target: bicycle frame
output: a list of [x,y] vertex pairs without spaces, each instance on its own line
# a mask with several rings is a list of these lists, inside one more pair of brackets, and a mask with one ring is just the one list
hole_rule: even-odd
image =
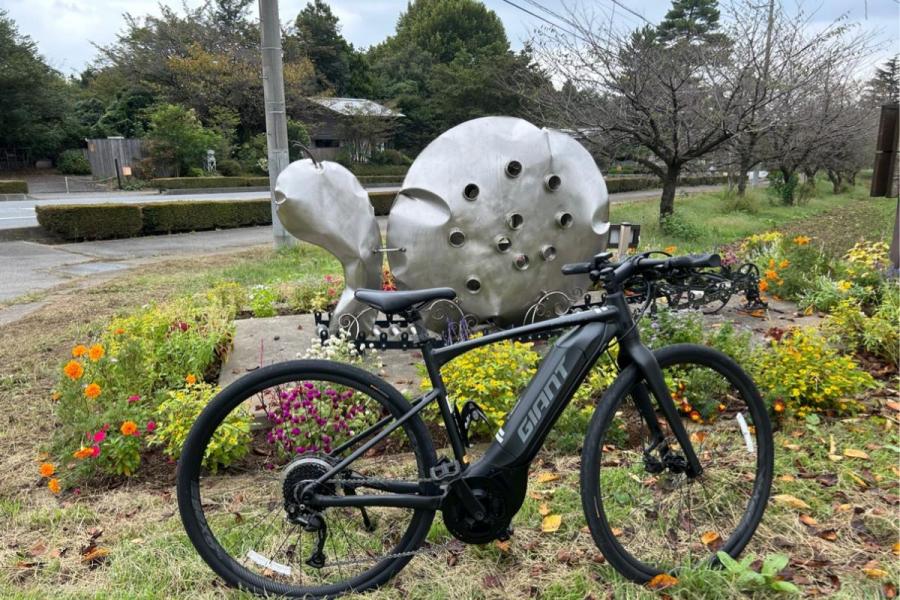
[[[651,434],[651,450],[668,451],[650,396],[654,396],[686,459],[688,477],[697,477],[702,470],[654,355],[640,340],[634,320],[621,290],[615,290],[606,296],[606,305],[436,348],[419,322],[418,328],[424,362],[432,384],[432,390],[414,400],[411,409],[399,418],[389,415],[333,450],[332,456],[337,456],[360,441],[371,438],[304,489],[302,494],[313,506],[389,506],[435,510],[441,508],[448,495],[438,487],[417,482],[380,481],[366,487],[390,493],[379,495],[326,495],[314,493],[314,489],[340,472],[432,402],[438,403],[462,479],[487,478],[498,480],[511,491],[515,513],[524,499],[528,469],[551,429],[590,370],[614,338],[618,339],[620,369],[633,364],[641,371],[643,384],[634,389],[633,397]],[[457,418],[458,410],[449,401],[440,371],[444,364],[471,350],[504,340],[568,329],[555,343],[540,364],[538,371],[522,393],[482,458],[470,465],[466,465],[464,437]],[[375,432],[395,418],[394,422],[373,436]],[[473,499],[461,498],[468,505]]]

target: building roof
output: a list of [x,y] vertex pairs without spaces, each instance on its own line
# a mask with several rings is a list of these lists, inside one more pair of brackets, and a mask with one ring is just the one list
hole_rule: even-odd
[[356,115],[380,117],[403,117],[404,115],[388,108],[371,100],[354,98],[330,97],[317,97],[309,99],[320,105],[340,114],[352,116]]

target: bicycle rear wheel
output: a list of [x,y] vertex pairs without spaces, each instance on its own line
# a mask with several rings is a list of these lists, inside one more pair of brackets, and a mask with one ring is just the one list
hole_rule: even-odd
[[[184,444],[179,462],[177,491],[180,514],[188,536],[205,562],[230,585],[261,594],[311,598],[333,597],[351,591],[360,591],[385,583],[410,560],[427,535],[436,511],[430,510],[377,506],[323,508],[301,504],[298,492],[330,470],[337,463],[411,409],[397,389],[361,369],[334,362],[305,360],[281,363],[265,367],[234,382],[213,399],[197,419]],[[343,470],[320,485],[316,493],[328,495],[380,495],[379,481],[416,487],[436,461],[432,440],[417,414]],[[354,436],[374,426],[372,434],[343,448]]]
[[[634,365],[624,370],[602,398],[591,421],[583,450],[581,477],[583,507],[593,539],[611,565],[628,578],[643,583],[658,574],[700,564],[716,564],[715,553],[718,549],[736,557],[747,545],[762,517],[771,487],[773,468],[773,446],[771,428],[766,409],[751,379],[735,362],[720,352],[704,346],[680,344],[654,352],[704,472],[697,478],[688,478],[675,460],[666,463],[651,447],[649,429],[635,402],[635,394],[647,389]],[[657,410],[656,419],[674,456],[682,453],[665,418]]]

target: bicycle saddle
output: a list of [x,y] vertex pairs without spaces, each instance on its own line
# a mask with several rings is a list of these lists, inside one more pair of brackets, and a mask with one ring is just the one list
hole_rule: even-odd
[[443,287],[404,291],[386,291],[370,289],[358,289],[355,293],[356,299],[385,313],[397,313],[428,301],[440,299],[453,300],[456,296],[456,292],[451,288]]

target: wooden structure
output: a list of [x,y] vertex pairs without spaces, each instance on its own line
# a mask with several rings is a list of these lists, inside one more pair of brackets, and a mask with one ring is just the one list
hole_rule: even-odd
[[132,167],[145,156],[143,141],[136,138],[111,137],[105,138],[87,139],[86,156],[91,166],[92,174],[97,177],[117,177],[116,165],[117,160],[119,169],[127,166]]

